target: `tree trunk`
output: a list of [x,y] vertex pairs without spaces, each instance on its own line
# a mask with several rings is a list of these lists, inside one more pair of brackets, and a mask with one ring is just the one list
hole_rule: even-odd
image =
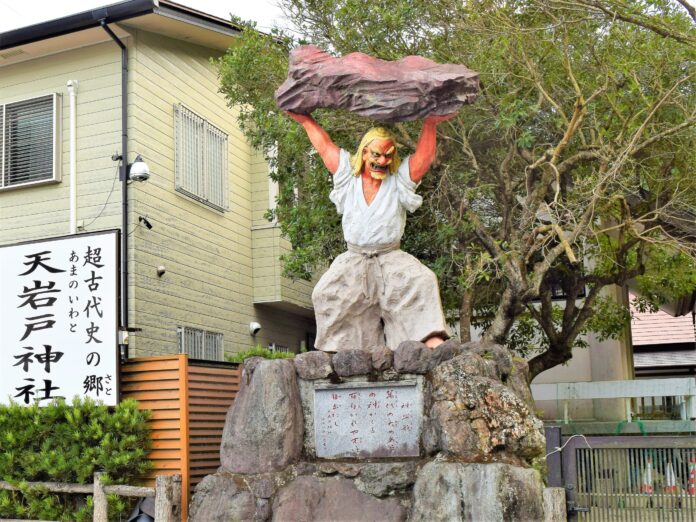
[[558,365],[566,362],[572,358],[572,351],[570,346],[564,346],[552,345],[548,350],[532,358],[528,363],[529,368],[530,382],[539,374]]
[[484,335],[484,340],[494,342],[498,344],[505,344],[508,335],[513,325],[518,312],[519,305],[512,290],[509,287],[504,290],[494,318],[489,328]]
[[473,300],[473,293],[471,289],[466,289],[463,294],[460,308],[459,321],[460,340],[463,344],[471,341],[471,316]]

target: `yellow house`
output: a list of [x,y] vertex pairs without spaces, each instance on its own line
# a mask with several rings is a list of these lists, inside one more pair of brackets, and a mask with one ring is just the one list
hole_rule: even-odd
[[[313,342],[314,324],[310,298],[311,284],[284,279],[278,258],[290,244],[280,236],[279,228],[262,216],[274,203],[275,187],[269,180],[267,162],[245,140],[236,123],[235,113],[219,92],[216,71],[209,61],[234,43],[240,30],[229,22],[166,0],[131,0],[0,34],[0,247],[25,241],[119,229],[120,254],[119,345],[130,356],[188,353],[192,358],[222,360],[224,355],[260,344],[295,352]],[[136,159],[143,159],[149,168],[149,176]]]

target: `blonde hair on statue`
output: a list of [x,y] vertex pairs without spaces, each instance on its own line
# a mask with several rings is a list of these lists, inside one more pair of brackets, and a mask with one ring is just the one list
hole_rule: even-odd
[[[388,129],[381,127],[374,127],[367,131],[361,140],[356,152],[351,158],[352,174],[357,177],[361,174],[363,167],[363,151],[372,141],[376,140],[391,139],[396,146],[396,140],[393,134]],[[401,160],[396,150],[392,163],[389,166],[389,173],[394,174],[400,166]]]

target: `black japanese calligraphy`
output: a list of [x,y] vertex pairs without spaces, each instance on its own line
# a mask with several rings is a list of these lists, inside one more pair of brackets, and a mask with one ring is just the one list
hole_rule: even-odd
[[50,266],[43,262],[51,259],[48,256],[44,257],[45,254],[50,254],[52,251],[44,251],[37,253],[24,256],[30,260],[24,263],[24,265],[30,268],[25,272],[18,275],[22,276],[27,275],[34,272],[39,266],[45,270],[51,273],[56,273],[65,272],[65,270],[58,269]]

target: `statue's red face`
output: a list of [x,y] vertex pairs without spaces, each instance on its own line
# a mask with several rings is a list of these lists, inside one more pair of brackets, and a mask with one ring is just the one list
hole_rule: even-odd
[[396,149],[395,143],[390,139],[372,140],[363,150],[363,173],[369,172],[370,176],[380,180],[385,179],[389,172],[389,167],[394,160]]

